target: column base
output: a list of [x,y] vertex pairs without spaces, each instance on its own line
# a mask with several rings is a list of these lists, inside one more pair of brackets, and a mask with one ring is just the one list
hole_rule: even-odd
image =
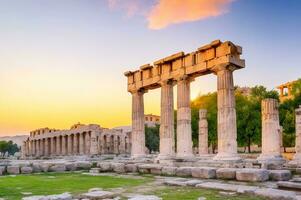
[[282,165],[287,161],[280,155],[265,155],[261,154],[257,159],[257,161],[261,164],[261,168],[272,169],[282,169]]
[[207,160],[212,159],[213,155],[211,154],[199,154],[198,153],[197,158],[200,158],[200,160]]
[[217,155],[213,157],[213,160],[222,161],[241,161],[242,159],[238,154],[234,154],[222,153],[218,153]]

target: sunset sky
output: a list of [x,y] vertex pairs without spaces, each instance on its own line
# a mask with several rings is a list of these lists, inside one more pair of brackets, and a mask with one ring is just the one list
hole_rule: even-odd
[[[235,85],[246,86],[263,85],[271,89],[282,83],[301,77],[301,0],[295,0],[0,0],[0,136],[22,134],[28,134],[30,130],[45,127],[66,129],[75,123],[96,123],[108,128],[131,124],[131,97],[126,88],[126,79],[122,73],[128,70],[133,70],[144,64],[149,63],[179,51],[189,52],[216,39],[229,40],[243,47],[243,56],[246,60],[246,68],[234,73]],[[202,94],[216,90],[216,78],[213,74],[197,79],[192,85],[191,98],[195,98],[200,93]],[[160,89],[145,94],[145,113],[160,114]]]

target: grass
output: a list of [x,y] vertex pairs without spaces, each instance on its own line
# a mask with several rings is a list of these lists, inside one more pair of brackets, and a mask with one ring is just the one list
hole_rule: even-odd
[[185,200],[196,200],[200,197],[204,197],[208,200],[263,200],[265,199],[253,196],[240,195],[236,194],[234,195],[230,195],[220,194],[218,191],[214,190],[203,189],[187,187],[169,187],[169,188],[158,190],[154,194],[161,197],[165,200],[174,200],[178,199]]
[[178,199],[185,200],[195,200],[200,197],[204,197],[208,200],[264,200],[255,196],[238,195],[232,196],[218,193],[220,191],[188,187],[176,187],[162,186],[157,188],[153,176],[139,176],[138,178],[132,177],[101,176],[92,176],[79,173],[69,173],[49,173],[25,175],[19,175],[14,177],[10,176],[4,176],[0,177],[0,198],[4,198],[7,200],[19,200],[24,196],[22,192],[30,192],[34,195],[41,195],[60,194],[65,192],[69,192],[73,194],[78,194],[86,192],[90,189],[97,187],[105,189],[122,188],[126,189],[127,192],[137,193],[139,188],[147,188],[148,190],[141,193],[146,193],[159,196],[166,200],[174,200]]
[[0,177],[0,197],[9,200],[18,200],[23,197],[22,192],[30,192],[34,195],[41,195],[58,194],[66,192],[69,192],[73,194],[77,194],[87,192],[91,188],[97,187],[105,189],[110,188],[127,187],[131,187],[140,185],[152,180],[147,178],[139,179],[124,178],[109,176],[93,176],[85,175],[78,173],[43,173],[45,174],[25,175],[19,175],[15,177],[7,176]]

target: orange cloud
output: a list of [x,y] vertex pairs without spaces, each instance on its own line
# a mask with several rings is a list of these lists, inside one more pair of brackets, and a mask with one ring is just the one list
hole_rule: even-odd
[[149,21],[148,27],[151,29],[161,29],[170,25],[185,22],[200,20],[221,15],[228,11],[228,5],[234,0],[159,0],[157,4],[152,8],[148,16],[148,23]]

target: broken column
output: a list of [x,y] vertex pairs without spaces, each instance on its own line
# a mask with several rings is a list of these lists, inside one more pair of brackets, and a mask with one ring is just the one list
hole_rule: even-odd
[[217,97],[218,117],[217,121],[218,125],[218,154],[214,158],[214,160],[241,160],[237,153],[237,129],[236,120],[235,97],[234,93],[233,72],[236,67],[229,65],[218,65],[213,69],[217,76]]
[[140,90],[132,93],[132,144],[131,157],[141,157],[145,156],[145,136],[144,107],[144,102],[143,97],[144,91]]
[[208,129],[207,114],[207,110],[205,109],[200,109],[199,112],[199,155],[208,155]]
[[161,84],[161,111],[160,132],[160,151],[159,158],[162,159],[170,158],[174,156],[175,152],[175,148],[174,129],[174,118],[173,87],[173,82],[171,81],[166,81]]
[[279,105],[278,100],[269,98],[270,99],[265,99],[261,101],[262,113],[262,152],[260,156],[258,157],[258,161],[264,163],[280,163],[284,161],[284,160],[281,155],[280,144],[280,133],[279,114],[278,109]]
[[178,80],[177,85],[177,157],[193,157],[192,148],[192,140],[191,119],[190,98],[190,84],[191,80],[186,76],[185,76]]
[[297,162],[301,164],[301,105],[295,110],[296,120],[295,118],[296,128],[295,126],[296,130],[296,134],[295,149],[296,152],[294,157],[293,161],[299,161]]

